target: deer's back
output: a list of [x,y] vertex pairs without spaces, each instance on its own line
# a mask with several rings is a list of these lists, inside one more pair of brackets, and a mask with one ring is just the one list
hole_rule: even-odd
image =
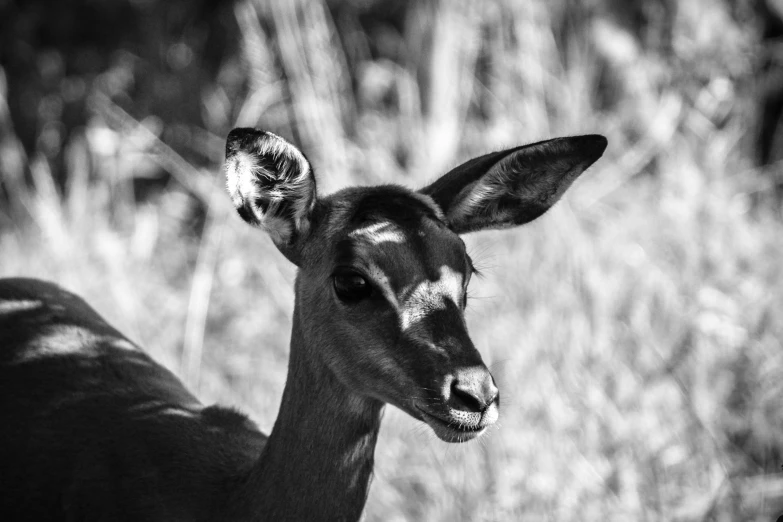
[[0,520],[199,520],[221,510],[225,492],[257,460],[266,439],[247,418],[231,410],[203,406],[174,376],[102,319],[84,300],[50,283],[27,279],[0,279]]

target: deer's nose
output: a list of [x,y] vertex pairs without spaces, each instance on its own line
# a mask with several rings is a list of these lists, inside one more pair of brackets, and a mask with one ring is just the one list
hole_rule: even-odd
[[499,400],[499,392],[489,371],[482,366],[461,369],[455,373],[451,386],[450,406],[456,409],[469,412],[482,413],[491,405]]

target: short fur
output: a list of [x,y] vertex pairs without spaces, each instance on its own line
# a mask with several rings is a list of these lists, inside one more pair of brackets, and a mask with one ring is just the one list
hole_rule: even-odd
[[[81,299],[53,284],[29,279],[0,279],[0,521],[206,521],[359,520],[366,500],[384,404],[392,404],[425,423],[445,442],[463,442],[477,437],[498,419],[499,391],[468,334],[464,317],[465,294],[472,269],[458,232],[515,225],[538,216],[560,197],[576,176],[600,156],[606,141],[599,137],[565,138],[491,154],[464,164],[418,193],[397,185],[348,189],[318,199],[311,167],[302,153],[276,135],[253,129],[236,129],[228,135],[225,169],[229,193],[242,219],[267,231],[282,254],[299,266],[287,380],[278,417],[268,438],[247,417],[233,410],[201,404],[177,379],[111,326]],[[346,299],[337,292],[336,278],[347,271],[371,289],[359,299]]]
[[570,138],[559,138],[488,154],[470,161],[454,169],[421,191],[429,195],[442,207],[453,231],[461,233],[490,228],[505,228],[524,224],[540,216],[555,204],[574,180],[600,157],[606,148],[607,142],[603,136],[590,135]]

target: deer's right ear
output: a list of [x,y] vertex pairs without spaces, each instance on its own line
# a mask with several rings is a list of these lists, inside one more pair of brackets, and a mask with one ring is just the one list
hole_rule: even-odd
[[266,231],[280,251],[293,263],[299,264],[298,240],[307,235],[310,225],[310,218],[316,199],[316,187],[314,175],[307,159],[297,148],[275,134],[251,128],[238,128],[231,131],[227,138],[225,168],[228,192],[239,214],[245,221]]

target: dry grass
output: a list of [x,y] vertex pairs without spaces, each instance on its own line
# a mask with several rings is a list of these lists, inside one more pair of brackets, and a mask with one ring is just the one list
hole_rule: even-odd
[[[248,96],[226,103],[219,83],[202,101],[212,121],[292,130],[316,167],[320,188],[329,191],[349,183],[401,182],[420,187],[455,163],[482,151],[556,135],[600,132],[610,138],[608,153],[552,212],[524,229],[480,234],[466,238],[485,275],[473,283],[469,321],[473,338],[498,379],[503,398],[500,426],[477,444],[445,446],[424,427],[390,407],[378,446],[376,476],[367,506],[366,520],[771,520],[783,510],[783,407],[783,349],[783,247],[780,217],[768,206],[750,204],[764,189],[765,177],[750,168],[741,143],[750,126],[741,91],[747,65],[738,51],[748,39],[709,1],[680,2],[672,56],[640,46],[608,17],[593,17],[564,44],[556,32],[567,26],[561,2],[532,1],[451,2],[415,4],[402,45],[410,46],[410,64],[367,58],[353,71],[337,42],[336,25],[322,1],[304,12],[283,1],[238,4],[236,10],[243,46],[242,62],[225,64],[247,75]],[[0,174],[12,201],[0,214],[0,275],[30,275],[55,280],[85,296],[104,316],[184,378],[204,400],[238,405],[249,411],[265,431],[271,429],[284,383],[294,271],[266,238],[247,227],[229,210],[218,175],[223,127],[197,129],[202,149],[215,163],[209,170],[192,167],[159,140],[161,121],[136,121],[96,90],[93,96],[94,117],[84,134],[66,144],[67,184],[58,189],[43,153],[24,154],[16,139],[0,87]],[[132,198],[132,179],[145,164],[164,166],[180,182],[143,203]],[[192,233],[199,203],[208,209],[199,234]],[[712,58],[707,75],[692,65]],[[601,108],[596,100],[608,91],[612,101]]]

